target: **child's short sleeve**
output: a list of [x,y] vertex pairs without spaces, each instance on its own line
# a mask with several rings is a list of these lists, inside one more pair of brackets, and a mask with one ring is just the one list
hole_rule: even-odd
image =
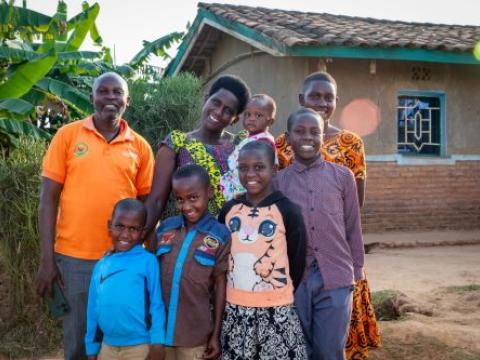
[[226,241],[222,244],[217,252],[215,266],[213,270],[213,276],[215,277],[224,274],[228,271],[228,264],[231,245],[231,239],[229,235],[226,239]]

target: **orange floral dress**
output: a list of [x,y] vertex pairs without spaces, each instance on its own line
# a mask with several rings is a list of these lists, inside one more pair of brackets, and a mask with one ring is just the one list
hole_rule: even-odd
[[[368,347],[378,347],[380,344],[380,336],[372,303],[369,286],[366,279],[357,281],[353,295],[352,314],[350,327],[346,347],[346,355],[348,360],[359,360],[368,358]],[[366,167],[365,154],[363,142],[359,136],[347,130],[341,130],[338,134],[325,140],[321,150],[322,155],[325,160],[346,166],[352,170],[356,179],[366,179]],[[277,150],[280,170],[290,165],[294,157],[293,151],[287,143],[285,134],[281,134],[276,140],[275,143]]]

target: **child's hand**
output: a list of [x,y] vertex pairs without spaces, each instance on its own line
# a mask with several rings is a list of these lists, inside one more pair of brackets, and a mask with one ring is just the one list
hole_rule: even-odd
[[163,346],[161,345],[150,345],[149,353],[147,359],[150,360],[164,360],[165,358],[165,350]]
[[88,356],[88,360],[97,360],[98,358],[98,356],[96,355],[90,355],[92,356]]
[[212,336],[207,344],[207,345],[203,359],[208,359],[213,360],[217,359],[220,355],[220,344],[217,336]]

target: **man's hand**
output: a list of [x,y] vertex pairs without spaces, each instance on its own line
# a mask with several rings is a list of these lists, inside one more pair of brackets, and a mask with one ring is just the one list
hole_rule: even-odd
[[54,260],[50,261],[41,261],[37,274],[37,294],[43,297],[47,295],[52,298],[52,286],[53,282],[57,279],[59,280],[62,287],[63,287],[63,283],[59,272]]
[[165,358],[165,350],[163,346],[161,345],[150,345],[150,348],[149,353],[147,359],[150,360],[164,360]]
[[216,359],[220,356],[221,351],[220,350],[220,346],[219,337],[217,336],[211,336],[209,341],[208,341],[207,345],[203,359],[215,360]]

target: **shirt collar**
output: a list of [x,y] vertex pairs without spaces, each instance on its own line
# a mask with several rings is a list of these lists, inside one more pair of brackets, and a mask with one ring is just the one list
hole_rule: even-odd
[[[120,120],[120,131],[118,135],[111,143],[115,142],[124,141],[133,141],[134,139],[132,132],[132,131],[129,127],[127,122],[123,118],[121,119]],[[93,119],[93,114],[85,119],[84,118],[83,127],[89,130],[94,132],[103,138],[103,137],[98,131],[95,126]]]
[[[206,212],[199,221],[195,224],[193,228],[200,231],[201,232],[208,232],[210,227],[210,223],[212,220],[215,221],[215,219],[207,210]],[[186,222],[183,216],[182,215],[182,227],[186,226]]]
[[320,157],[311,164],[307,166],[307,165],[301,163],[294,159],[292,165],[293,169],[300,173],[301,172],[303,172],[312,168],[319,167],[323,167],[325,161],[322,156],[318,156]]

